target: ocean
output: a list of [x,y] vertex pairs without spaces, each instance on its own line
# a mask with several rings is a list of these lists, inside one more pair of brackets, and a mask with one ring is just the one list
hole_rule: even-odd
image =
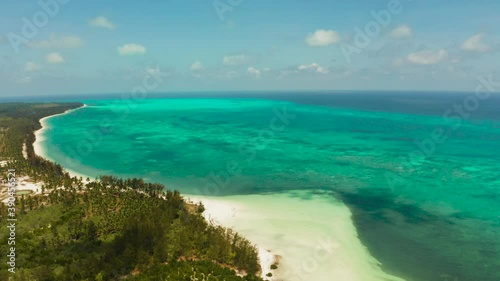
[[[71,170],[93,177],[108,174],[124,177],[141,177],[148,181],[164,183],[169,189],[179,189],[181,193],[254,203],[264,197],[260,209],[283,215],[271,215],[274,225],[273,231],[264,232],[277,244],[289,231],[298,233],[288,239],[306,239],[334,232],[340,218],[350,221],[355,228],[354,236],[365,246],[367,255],[380,263],[380,267],[388,276],[359,277],[359,280],[392,280],[390,276],[410,281],[500,281],[500,95],[478,96],[473,93],[417,92],[284,92],[248,92],[157,94],[138,100],[122,95],[76,98],[88,106],[72,112],[47,119],[40,144],[44,149],[44,156]],[[300,275],[288,280],[351,280],[338,275],[336,279],[326,278],[330,260],[324,260],[316,269],[310,266]],[[347,258],[337,265],[344,267],[359,264]],[[351,240],[341,240],[338,244],[349,252]],[[352,215],[338,215],[339,204],[345,207]],[[300,250],[290,251],[300,263]],[[364,265],[379,267],[373,260]],[[313,246],[297,240],[304,248]],[[265,223],[265,217],[259,217],[259,223]],[[317,270],[325,275],[314,275]],[[287,257],[283,252],[284,265]]]

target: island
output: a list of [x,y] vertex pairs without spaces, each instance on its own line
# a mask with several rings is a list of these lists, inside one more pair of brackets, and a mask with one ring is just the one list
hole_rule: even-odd
[[[146,182],[139,178],[123,179],[108,175],[103,175],[94,180],[75,176],[64,170],[62,166],[36,154],[33,145],[35,141],[35,131],[41,128],[40,119],[81,107],[82,103],[2,103],[0,107],[0,172],[2,176],[0,188],[0,220],[9,226],[0,228],[0,252],[7,255],[7,261],[0,264],[0,280],[37,280],[218,280],[231,281],[235,280],[262,281],[263,269],[259,261],[258,248],[248,240],[232,230],[206,220],[202,215],[205,209],[202,203],[188,202],[177,190],[171,190],[160,184]],[[267,271],[276,269],[278,265],[274,264]],[[272,277],[270,272],[264,276]]]

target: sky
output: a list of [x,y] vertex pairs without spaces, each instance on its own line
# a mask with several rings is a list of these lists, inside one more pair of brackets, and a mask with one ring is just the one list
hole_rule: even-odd
[[477,77],[488,77],[499,82],[500,53],[500,1],[378,0],[374,1],[294,0],[107,0],[50,0],[28,1],[0,0],[0,96],[62,95],[112,93],[143,91],[154,92],[256,90],[411,90],[474,91],[479,82]]

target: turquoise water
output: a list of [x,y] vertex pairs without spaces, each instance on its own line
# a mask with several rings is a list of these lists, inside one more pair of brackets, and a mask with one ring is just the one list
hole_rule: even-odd
[[[360,238],[374,256],[382,262],[385,271],[408,280],[500,280],[500,243],[499,239],[500,185],[499,171],[500,149],[500,116],[497,97],[485,102],[459,123],[456,119],[446,119],[441,115],[466,96],[437,94],[422,96],[414,94],[392,95],[373,93],[360,98],[350,95],[298,94],[291,95],[268,95],[148,99],[138,102],[118,99],[104,100],[84,100],[88,107],[46,120],[50,129],[43,134],[48,138],[43,144],[48,157],[71,169],[87,175],[112,174],[120,176],[135,176],[162,183],[186,193],[211,196],[257,194],[301,190],[320,190],[343,200],[352,210]],[[448,132],[441,143],[431,141],[434,129]]]

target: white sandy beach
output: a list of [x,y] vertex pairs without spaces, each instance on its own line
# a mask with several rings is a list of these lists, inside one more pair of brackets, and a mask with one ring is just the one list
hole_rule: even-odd
[[[63,113],[53,115],[42,118],[39,120],[42,128],[36,131],[35,134],[34,150],[36,154],[48,160],[56,162],[52,159],[46,153],[44,144],[46,140],[45,135],[46,131],[50,129],[47,123],[47,120],[54,117],[70,113],[88,106],[85,103],[83,106],[75,109],[68,110]],[[64,167],[65,171],[69,173],[71,177],[83,178],[84,182],[88,176],[77,172],[66,167]]]
[[[204,215],[208,220],[234,229],[257,245],[260,250],[264,278],[271,280],[284,280],[288,281],[309,280],[326,281],[333,280],[352,281],[403,280],[396,277],[388,275],[381,270],[380,265],[369,253],[358,238],[356,230],[352,222],[350,210],[342,203],[328,196],[307,194],[306,192],[289,193],[266,195],[248,195],[221,197],[185,196],[195,202],[202,201],[206,208]],[[274,263],[274,257],[279,257],[278,270],[270,270],[270,265]],[[269,272],[273,273],[273,279],[264,276]],[[308,199],[301,199],[306,195]]]

